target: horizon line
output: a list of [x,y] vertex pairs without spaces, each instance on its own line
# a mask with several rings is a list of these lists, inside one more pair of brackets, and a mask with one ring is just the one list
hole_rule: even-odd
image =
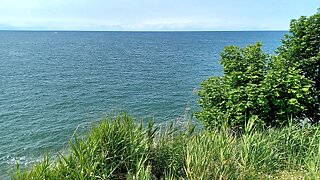
[[289,31],[289,29],[283,30],[275,29],[277,30],[270,29],[272,30],[266,29],[268,30],[257,29],[259,30],[59,30],[49,29],[45,30],[41,29],[0,29],[0,31],[12,31],[31,32],[248,32],[259,31],[263,32],[270,31]]

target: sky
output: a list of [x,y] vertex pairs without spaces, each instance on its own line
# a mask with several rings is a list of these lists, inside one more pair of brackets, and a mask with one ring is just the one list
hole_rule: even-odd
[[320,5],[320,0],[0,0],[0,30],[67,30],[112,31],[211,31],[254,30],[288,30],[290,20],[298,18],[302,15],[309,16],[316,13]]

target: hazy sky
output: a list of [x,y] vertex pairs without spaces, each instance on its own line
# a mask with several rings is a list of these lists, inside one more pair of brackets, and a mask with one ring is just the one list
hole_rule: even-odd
[[52,30],[287,30],[288,28],[290,19],[297,18],[301,15],[308,16],[317,12],[317,8],[320,7],[320,0],[0,0],[0,29]]

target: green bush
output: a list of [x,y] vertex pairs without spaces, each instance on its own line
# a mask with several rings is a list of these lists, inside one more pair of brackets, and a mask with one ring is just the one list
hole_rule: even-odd
[[292,64],[296,64],[300,68],[303,75],[310,80],[313,81],[312,86],[312,93],[313,103],[308,105],[308,110],[306,116],[310,118],[313,123],[318,122],[320,117],[320,99],[319,95],[320,91],[320,35],[320,10],[316,14],[309,17],[303,16],[297,20],[295,19],[291,21],[290,26],[290,34],[286,35],[283,41],[283,45],[278,48],[278,54]]
[[243,48],[232,46],[225,47],[221,55],[221,63],[224,69],[224,75],[221,77],[211,77],[203,81],[200,89],[198,93],[201,111],[196,113],[196,117],[203,123],[206,128],[210,129],[218,127],[225,123],[231,127],[243,127],[248,120],[252,119],[256,119],[259,126],[282,126],[288,123],[290,119],[298,120],[307,119],[312,123],[318,123],[320,115],[320,97],[319,99],[320,82],[320,12],[307,18],[303,16],[300,19],[291,21],[290,30],[291,35],[286,35],[282,45],[278,49],[277,56],[272,56],[264,54],[261,49],[261,43],[257,43]]
[[280,57],[274,57],[269,63],[269,69],[263,80],[261,85],[265,102],[264,103],[264,108],[261,114],[261,118],[266,121],[267,125],[280,125],[287,124],[290,119],[303,118],[308,109],[308,105],[313,103],[311,92],[312,81],[309,80],[302,75],[301,76],[301,71],[298,67],[291,65],[287,65],[285,62],[286,60]]
[[271,57],[263,53],[261,49],[261,43],[241,48],[233,46],[227,47],[223,50],[221,57],[221,62],[224,68],[224,75],[221,77],[212,77],[206,80],[201,84],[201,88],[198,93],[200,97],[199,104],[202,110],[196,114],[196,117],[203,122],[204,126],[210,129],[220,126],[225,123],[232,127],[237,126],[244,126],[245,122],[253,118],[258,120],[259,125],[263,125],[280,126],[288,123],[288,120],[293,117],[301,117],[306,109],[306,104],[311,101],[310,96],[310,92],[311,82],[300,74],[300,70],[296,67],[285,63],[285,60],[279,57]]

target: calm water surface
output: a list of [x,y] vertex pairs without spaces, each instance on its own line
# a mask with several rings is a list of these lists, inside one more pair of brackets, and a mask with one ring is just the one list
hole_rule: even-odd
[[88,123],[100,120],[106,113],[124,111],[131,113],[137,118],[154,117],[157,123],[173,120],[181,116],[188,106],[192,112],[198,107],[196,103],[197,97],[191,93],[194,88],[198,88],[201,81],[209,76],[222,75],[222,68],[219,62],[219,55],[224,46],[229,45],[245,46],[247,44],[261,41],[264,45],[264,51],[270,53],[274,52],[285,32],[28,32],[0,31],[0,179],[7,177],[8,170],[18,161],[22,164],[27,164],[39,159],[44,152],[57,152],[63,148],[77,126],[84,129]]

